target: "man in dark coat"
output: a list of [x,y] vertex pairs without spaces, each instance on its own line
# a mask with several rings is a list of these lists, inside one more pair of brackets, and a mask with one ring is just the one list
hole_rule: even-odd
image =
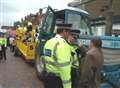
[[81,72],[81,76],[79,88],[99,88],[100,84],[100,79],[101,79],[100,75],[102,67],[104,61],[103,54],[101,50],[102,42],[100,38],[96,37],[94,37],[90,42],[89,48],[90,48],[87,53],[83,63],[82,64]]

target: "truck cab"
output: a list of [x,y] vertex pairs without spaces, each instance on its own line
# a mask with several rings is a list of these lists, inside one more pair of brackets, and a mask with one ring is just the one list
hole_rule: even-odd
[[89,14],[85,11],[79,9],[69,8],[61,10],[54,11],[49,5],[48,8],[46,12],[46,14],[44,14],[44,18],[43,18],[41,26],[39,30],[39,37],[38,42],[37,46],[38,44],[37,53],[38,51],[39,55],[42,55],[42,49],[43,45],[40,44],[43,44],[49,39],[55,35],[56,28],[56,24],[59,23],[67,23],[72,24],[72,28],[76,30],[80,30],[82,32],[79,34],[84,34],[86,33],[90,35],[92,34],[91,31],[91,29],[89,21]]
[[[80,35],[78,39],[78,41],[83,43],[86,46],[88,46],[89,43],[91,38],[93,37],[91,26],[90,27],[89,14],[87,12],[79,9],[73,8],[69,8],[61,10],[53,10],[49,5],[48,8],[46,12],[46,14],[44,14],[44,17],[42,21],[42,24],[39,30],[39,37],[37,45],[35,58],[36,66],[36,71],[38,76],[40,76],[40,72],[41,73],[43,68],[42,59],[43,51],[43,47],[46,41],[55,35],[56,28],[56,24],[59,23],[68,23],[72,24],[72,28],[76,30],[80,30]],[[104,75],[105,83],[104,81],[101,85],[101,88],[113,88],[115,86],[119,86],[116,88],[119,88],[120,84],[120,38],[116,38],[111,36],[98,36],[102,39],[103,43],[103,51],[105,59],[105,63],[103,67],[103,71],[102,71]]]

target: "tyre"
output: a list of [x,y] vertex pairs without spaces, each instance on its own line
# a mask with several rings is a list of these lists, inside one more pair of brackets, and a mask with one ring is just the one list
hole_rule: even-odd
[[16,57],[21,56],[22,56],[22,54],[18,48],[16,47],[14,47],[14,56],[18,56]]
[[40,57],[38,53],[36,53],[35,58],[35,63],[36,73],[39,79],[41,79],[41,76],[44,69],[43,60],[41,59],[43,59],[41,55]]
[[19,56],[19,51],[17,47],[15,47],[14,50],[14,56]]

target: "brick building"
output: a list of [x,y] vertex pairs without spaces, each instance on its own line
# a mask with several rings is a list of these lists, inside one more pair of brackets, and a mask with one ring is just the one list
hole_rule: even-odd
[[[89,12],[92,17],[92,19],[93,17],[95,22],[95,19],[97,20],[96,21],[100,21],[100,20],[95,18],[104,18],[102,19],[105,19],[101,21],[103,22],[106,22],[106,16],[107,18],[108,14],[112,14],[112,18],[113,28],[112,26],[113,31],[116,30],[120,30],[120,0],[112,0],[111,8],[110,5],[109,1],[111,0],[74,0],[74,1],[69,3],[68,5],[74,7],[78,8],[83,9]],[[98,35],[103,35],[105,34],[105,30],[106,26],[107,23],[104,24],[94,25],[96,27],[97,31],[99,31]],[[85,3],[86,4],[81,4],[81,3]]]

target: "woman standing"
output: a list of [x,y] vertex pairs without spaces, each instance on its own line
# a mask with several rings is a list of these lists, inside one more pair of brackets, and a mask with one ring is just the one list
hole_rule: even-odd
[[102,43],[101,39],[97,37],[95,37],[90,41],[89,48],[89,49],[87,53],[84,61],[83,62],[81,74],[81,78],[79,88],[99,88],[100,84],[101,77],[100,76],[101,71],[103,64],[104,60],[102,50],[101,52]]

